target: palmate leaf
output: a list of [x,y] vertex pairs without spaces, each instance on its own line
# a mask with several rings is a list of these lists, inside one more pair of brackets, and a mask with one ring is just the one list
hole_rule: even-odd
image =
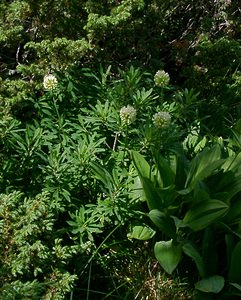
[[173,240],[168,240],[170,241],[161,241],[156,243],[154,247],[154,252],[157,259],[161,266],[168,274],[172,274],[172,273],[175,269],[180,261],[182,256],[182,249],[180,245],[175,245],[173,244]]
[[228,205],[221,201],[212,199],[208,201],[204,201],[203,203],[199,203],[188,210],[183,220],[183,223],[190,228],[195,231],[201,230],[205,228],[222,217],[227,213],[228,209]]

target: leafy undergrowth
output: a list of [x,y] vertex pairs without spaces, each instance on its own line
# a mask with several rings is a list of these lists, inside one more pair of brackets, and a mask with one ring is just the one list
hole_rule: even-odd
[[[73,293],[73,299],[99,299],[136,300],[174,300],[189,300],[193,299],[193,290],[190,285],[190,281],[187,277],[182,280],[178,273],[171,277],[166,275],[161,268],[159,264],[154,258],[150,256],[151,248],[148,242],[142,244],[135,242],[136,250],[127,247],[121,250],[118,246],[113,247],[109,252],[102,256],[100,266],[94,263],[89,266],[89,280],[86,284],[86,288],[79,288],[77,287]],[[133,243],[129,246],[133,247]]]
[[0,246],[0,299],[8,300],[19,299],[29,300],[96,299],[142,300],[175,299],[231,299],[241,293],[241,271],[237,266],[241,256],[240,196],[241,192],[241,130],[238,122],[227,139],[206,134],[208,125],[202,115],[198,93],[191,89],[180,90],[170,84],[170,75],[162,69],[154,75],[133,67],[112,73],[110,65],[105,71],[102,66],[97,74],[86,68],[79,70],[74,69],[65,74],[58,73],[45,75],[37,93],[28,95],[27,99],[8,99],[1,112],[0,131],[0,234],[2,242]]

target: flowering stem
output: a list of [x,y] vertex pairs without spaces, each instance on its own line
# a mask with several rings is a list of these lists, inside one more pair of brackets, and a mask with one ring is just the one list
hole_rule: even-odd
[[162,103],[164,100],[164,90],[162,86],[161,88],[161,95]]
[[55,97],[54,96],[52,92],[52,95],[53,103],[57,118],[57,122],[58,132],[59,140],[61,143],[61,138],[62,124],[61,119],[58,108]]
[[116,145],[117,143],[118,137],[120,134],[120,132],[116,132],[114,141],[113,145],[112,150],[115,151]]
[[[125,125],[124,132],[124,145],[123,158],[125,158],[126,153],[128,148],[128,134],[127,136],[128,132],[128,127],[129,126]],[[123,159],[123,164],[124,162],[124,161]]]

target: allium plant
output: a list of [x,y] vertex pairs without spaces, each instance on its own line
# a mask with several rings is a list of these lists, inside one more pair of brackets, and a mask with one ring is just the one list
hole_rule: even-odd
[[136,118],[136,114],[137,114],[136,110],[133,106],[129,105],[122,107],[120,111],[120,117],[123,124],[129,125],[134,122],[135,122]]
[[160,71],[157,71],[154,77],[154,81],[156,86],[160,87],[164,87],[168,86],[168,85],[170,81],[170,77],[168,73],[163,70],[158,70]]
[[57,78],[53,75],[51,74],[46,75],[44,76],[43,85],[45,90],[52,90],[56,88],[58,83],[58,82]]
[[168,126],[169,124],[170,126],[171,120],[171,116],[168,112],[162,111],[159,112],[154,114],[152,119],[153,123],[156,126],[154,127],[160,128],[164,128]]

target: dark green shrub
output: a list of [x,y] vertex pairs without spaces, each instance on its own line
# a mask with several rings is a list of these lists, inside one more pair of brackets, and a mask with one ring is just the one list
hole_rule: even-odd
[[71,290],[77,277],[69,272],[66,266],[72,257],[77,251],[76,246],[63,246],[63,241],[60,234],[55,231],[57,218],[58,214],[55,206],[48,194],[44,193],[38,195],[34,198],[24,198],[20,191],[7,194],[1,194],[0,205],[0,212],[1,224],[0,228],[1,240],[0,260],[1,264],[0,278],[1,282],[0,291],[0,299],[63,299]]

